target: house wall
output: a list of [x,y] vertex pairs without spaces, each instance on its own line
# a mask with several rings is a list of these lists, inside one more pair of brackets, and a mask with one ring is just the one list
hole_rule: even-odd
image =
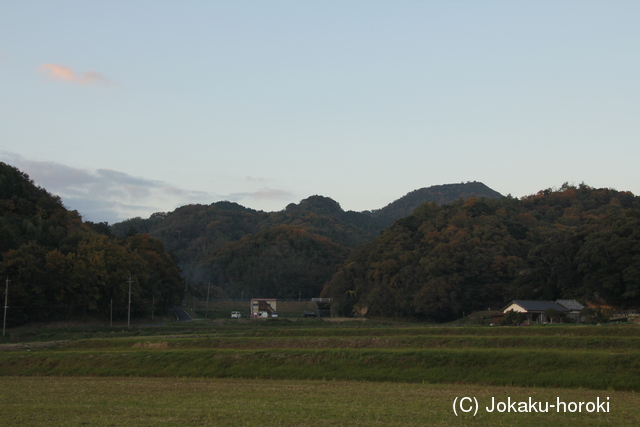
[[513,303],[503,310],[504,313],[506,313],[511,310],[518,312],[526,313],[527,311],[516,303]]

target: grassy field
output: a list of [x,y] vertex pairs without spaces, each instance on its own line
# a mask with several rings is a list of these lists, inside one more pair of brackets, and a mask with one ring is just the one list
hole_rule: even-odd
[[[351,322],[326,322],[316,319],[221,319],[130,328],[64,326],[15,329],[0,345],[0,397],[3,403],[0,424],[46,425],[154,425],[160,423],[206,425],[257,424],[266,425],[449,425],[473,423],[497,425],[569,423],[629,425],[640,421],[640,329],[636,326],[457,327],[434,327],[385,321]],[[456,417],[452,411],[453,399],[465,396],[475,396],[485,408],[493,397],[545,401],[587,402],[610,397],[611,410],[605,413],[489,413],[481,411],[477,416]],[[69,423],[64,419],[78,413]]]
[[[467,386],[444,384],[371,383],[356,381],[330,381],[176,378],[148,378],[26,377],[0,377],[1,425],[101,426],[210,425],[217,426],[240,425],[281,426],[364,426],[489,425],[502,426],[577,425],[586,426],[609,425],[636,425],[639,421],[640,396],[633,392],[599,391],[579,389],[567,389]],[[531,397],[534,401],[555,403],[559,397],[564,402],[590,402],[609,399],[609,412],[563,412],[551,411],[542,413],[488,412],[492,397],[504,401],[527,401]],[[480,408],[475,418],[472,413],[455,415],[452,408],[454,400],[465,396],[474,397],[480,402]]]

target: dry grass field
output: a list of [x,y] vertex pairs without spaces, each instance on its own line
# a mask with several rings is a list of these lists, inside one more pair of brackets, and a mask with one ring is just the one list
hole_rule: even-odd
[[[461,425],[522,426],[561,425],[597,426],[604,425],[629,426],[640,424],[640,395],[635,392],[602,391],[578,389],[529,388],[444,384],[415,384],[383,382],[240,379],[94,377],[0,377],[0,426],[144,426],[170,425],[219,426],[421,426],[450,426]],[[558,397],[565,402],[586,402],[609,398],[609,412],[558,413],[554,411],[546,413],[488,413],[485,409],[493,396],[497,399],[527,400],[555,402]],[[455,397],[477,397],[481,407],[477,415],[465,414],[455,415],[452,407]]]
[[[317,426],[536,425],[640,425],[640,330],[637,326],[477,327],[437,327],[381,321],[327,322],[316,319],[284,319],[274,321],[217,319],[149,327],[117,328],[70,326],[13,329],[9,337],[0,340],[0,425],[105,426],[203,425]],[[498,402],[529,402],[529,406],[511,405],[489,413],[493,398]],[[555,405],[559,399],[570,407],[542,412],[542,405]],[[462,412],[472,402],[478,401],[476,415]],[[607,410],[595,404],[608,402]]]

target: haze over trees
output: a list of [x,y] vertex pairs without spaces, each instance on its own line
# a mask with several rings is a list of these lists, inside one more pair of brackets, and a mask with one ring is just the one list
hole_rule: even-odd
[[0,277],[10,279],[7,324],[13,325],[35,320],[40,321],[75,318],[88,315],[109,318],[112,300],[114,319],[126,317],[128,306],[128,278],[132,276],[132,316],[151,314],[152,308],[161,312],[181,300],[183,292],[182,280],[176,263],[164,250],[162,242],[142,233],[121,239],[113,236],[107,224],[84,222],[76,211],[67,211],[59,198],[36,186],[25,173],[0,161]]

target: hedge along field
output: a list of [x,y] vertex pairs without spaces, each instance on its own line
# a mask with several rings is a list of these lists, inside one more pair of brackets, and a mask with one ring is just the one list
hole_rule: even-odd
[[328,325],[314,328],[293,326],[285,322],[254,322],[243,326],[239,323],[198,329],[196,334],[140,336],[91,339],[52,343],[55,347],[39,347],[34,344],[1,348],[15,350],[0,352],[0,375],[36,375],[186,377],[212,377],[302,379],[319,379],[509,385],[627,390],[640,391],[640,351],[638,346],[639,330],[633,326],[622,327],[574,326],[559,327],[485,328],[386,327],[370,328]]

